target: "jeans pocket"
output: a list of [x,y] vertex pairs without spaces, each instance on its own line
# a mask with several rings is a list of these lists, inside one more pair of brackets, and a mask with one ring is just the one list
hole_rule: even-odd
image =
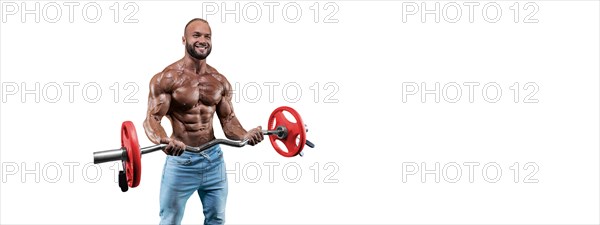
[[190,165],[192,160],[191,161],[191,156],[187,156],[182,155],[178,156],[168,156],[170,161],[173,162],[178,165]]

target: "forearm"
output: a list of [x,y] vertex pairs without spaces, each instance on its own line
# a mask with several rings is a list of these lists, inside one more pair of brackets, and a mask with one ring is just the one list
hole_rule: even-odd
[[246,134],[247,132],[241,125],[237,118],[234,117],[230,119],[225,121],[224,122],[222,127],[225,135],[228,139],[235,140],[242,140]]
[[146,134],[150,141],[156,144],[157,144],[161,143],[161,139],[167,139],[169,138],[166,133],[164,129],[160,124],[160,121],[157,120],[151,116],[147,117],[143,124],[145,131]]

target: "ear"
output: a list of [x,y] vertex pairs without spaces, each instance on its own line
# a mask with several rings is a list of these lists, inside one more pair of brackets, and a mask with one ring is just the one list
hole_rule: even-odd
[[184,36],[182,36],[182,44],[185,45],[186,44],[186,40]]

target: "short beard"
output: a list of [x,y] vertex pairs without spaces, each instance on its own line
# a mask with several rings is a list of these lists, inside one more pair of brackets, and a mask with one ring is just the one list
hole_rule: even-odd
[[212,49],[212,47],[207,48],[206,54],[200,54],[195,51],[195,48],[193,44],[187,44],[186,46],[186,50],[188,54],[194,58],[199,60],[203,60],[207,58],[210,54]]

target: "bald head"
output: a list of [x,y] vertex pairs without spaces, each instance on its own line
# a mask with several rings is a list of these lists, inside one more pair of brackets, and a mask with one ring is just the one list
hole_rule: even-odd
[[191,20],[186,24],[186,25],[184,29],[184,36],[185,34],[186,33],[188,28],[192,23],[199,22],[206,23],[204,24],[209,25],[208,21],[204,20],[206,19],[199,18],[195,18]]

